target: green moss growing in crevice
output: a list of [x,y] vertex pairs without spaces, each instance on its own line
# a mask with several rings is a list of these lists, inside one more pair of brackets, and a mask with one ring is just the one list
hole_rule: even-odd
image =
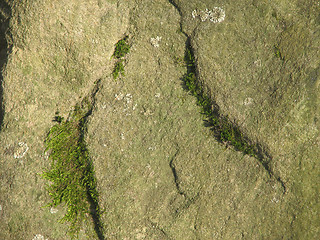
[[128,36],[125,37],[117,42],[113,56],[117,58],[118,59],[123,58],[128,52],[129,54],[130,47],[127,42],[128,38]]
[[84,134],[86,130],[86,122],[88,117],[92,110],[92,101],[87,96],[80,104],[76,105],[72,113],[66,121],[61,121],[64,119],[56,115],[55,119],[59,119],[58,123],[51,128],[45,140],[46,150],[50,153],[49,157],[52,162],[51,169],[44,172],[42,176],[51,182],[47,188],[52,202],[46,206],[56,206],[62,203],[66,204],[67,210],[65,216],[60,221],[61,223],[70,222],[69,233],[73,239],[77,239],[79,231],[83,225],[93,221],[95,231],[99,239],[104,239],[102,225],[100,220],[101,212],[98,202],[99,193],[96,189],[96,180],[94,174],[94,168],[84,138]]
[[121,72],[121,75],[124,75],[124,69],[123,60],[121,60],[117,62],[116,63],[112,73],[114,79],[117,79],[119,76]]
[[[186,43],[185,62],[187,66],[187,72],[183,77],[183,87],[197,98],[197,103],[201,108],[201,113],[205,115],[205,125],[209,127],[213,130],[214,134],[218,141],[234,147],[234,149],[254,157],[259,161],[269,174],[271,176],[275,177],[278,182],[282,185],[284,194],[286,191],[286,187],[283,181],[272,172],[270,165],[271,157],[259,143],[253,144],[250,142],[248,138],[243,135],[238,126],[229,119],[228,116],[224,116],[220,114],[219,108],[207,91],[204,91],[203,87],[197,78],[197,72],[193,50],[191,44],[190,37],[187,33],[183,31],[182,22],[181,20],[179,29],[183,35],[184,34],[187,39]],[[182,12],[177,3],[173,0],[168,1],[177,9],[182,19]],[[277,55],[281,60],[285,60],[280,51]]]
[[227,116],[223,116],[219,114],[219,111],[217,106],[205,92],[201,84],[197,81],[196,74],[195,61],[191,46],[188,39],[186,50],[185,57],[187,68],[187,72],[183,78],[183,84],[186,90],[197,99],[197,103],[201,108],[201,112],[206,118],[206,125],[211,127],[216,137],[219,141],[227,144],[233,146],[237,150],[255,157],[258,157],[259,153],[255,150],[255,146],[247,142],[249,142],[243,135],[237,126],[230,121]]
[[197,99],[197,103],[201,108],[201,112],[205,117],[205,125],[210,127],[218,141],[227,145],[232,146],[238,151],[256,158],[262,165],[270,175],[275,177],[277,181],[279,181],[283,188],[283,192],[286,193],[286,187],[283,181],[278,177],[276,177],[270,167],[270,163],[271,157],[258,143],[254,144],[250,143],[249,139],[243,135],[238,126],[229,119],[228,116],[224,116],[220,114],[218,106],[206,92],[201,84],[197,79],[196,74],[196,69],[195,60],[190,42],[189,36],[186,45],[185,61],[187,66],[187,73],[183,77],[183,85],[186,90]]

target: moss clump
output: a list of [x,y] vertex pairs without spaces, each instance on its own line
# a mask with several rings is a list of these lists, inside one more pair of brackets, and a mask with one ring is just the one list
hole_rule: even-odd
[[46,145],[46,150],[50,153],[49,157],[52,161],[51,169],[44,172],[42,176],[51,182],[47,189],[52,201],[48,206],[56,206],[63,203],[67,206],[67,212],[60,222],[70,222],[69,232],[72,238],[77,239],[79,231],[83,223],[88,221],[90,214],[93,219],[95,225],[96,233],[101,235],[100,212],[98,201],[98,193],[96,189],[96,181],[94,175],[94,169],[84,139],[84,133],[87,114],[87,109],[91,107],[87,98],[82,102],[82,106],[77,105],[73,113],[67,121],[62,121],[62,117],[60,122],[52,127],[49,132],[45,141]]
[[130,47],[127,42],[128,36],[126,36],[126,37],[118,41],[115,47],[115,50],[113,56],[119,59],[122,58],[129,52],[130,48]]
[[130,45],[127,43],[128,37],[127,35],[126,37],[118,41],[115,47],[114,53],[113,53],[112,57],[115,57],[117,60],[112,73],[114,79],[116,79],[119,77],[120,73],[123,75],[124,75],[124,59],[123,59],[128,52],[129,54],[130,49]]
[[285,59],[282,53],[281,54],[280,47],[278,45],[274,45],[274,55],[282,61],[285,61]]
[[249,144],[239,129],[236,125],[230,122],[227,116],[221,116],[218,111],[218,109],[214,109],[215,104],[213,102],[206,94],[204,90],[196,78],[195,60],[192,52],[190,44],[187,44],[185,59],[187,67],[187,74],[183,77],[183,81],[186,89],[197,99],[197,103],[201,108],[201,113],[206,116],[206,121],[208,126],[212,127],[216,137],[221,142],[223,142],[232,146],[237,150],[250,155],[257,157],[257,152],[254,146]]
[[124,75],[124,69],[123,60],[121,60],[117,62],[116,63],[112,73],[114,79],[117,79],[118,78],[120,73],[123,75]]
[[[224,116],[219,113],[219,109],[216,103],[207,95],[202,86],[199,82],[196,77],[196,73],[195,60],[190,43],[190,39],[188,38],[187,46],[185,56],[185,60],[187,67],[187,72],[183,78],[184,87],[189,91],[191,95],[195,96],[197,100],[197,105],[201,106],[201,113],[205,115],[205,125],[211,127],[218,141],[227,145],[233,146],[235,150],[240,151],[245,154],[247,154],[254,157],[258,160],[271,176],[274,176],[269,164],[271,158],[269,154],[265,151],[263,149],[260,144],[251,144],[249,140],[243,135],[238,126],[229,120],[228,116]],[[283,181],[279,177],[275,177],[277,181],[281,183],[284,193],[286,192],[286,187]],[[280,59],[284,61],[284,58],[279,51],[279,53],[276,52],[276,54]]]

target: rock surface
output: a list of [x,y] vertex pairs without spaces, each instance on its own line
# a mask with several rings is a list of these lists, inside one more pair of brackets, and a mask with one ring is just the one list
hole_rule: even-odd
[[[320,2],[308,0],[284,1],[249,1],[169,0],[147,1],[139,0],[123,1],[109,0],[35,1],[31,0],[17,1],[4,0],[0,4],[0,53],[2,70],[0,92],[1,107],[0,118],[0,239],[67,239],[67,224],[57,223],[65,211],[64,205],[53,208],[43,208],[49,201],[45,180],[39,175],[51,165],[45,150],[44,140],[50,128],[55,124],[52,120],[57,111],[66,118],[75,105],[93,89],[95,80],[101,80],[93,111],[89,118],[86,139],[93,163],[97,180],[105,239],[318,239],[320,235],[319,193],[320,189],[319,157],[320,151],[319,125],[320,39]],[[250,142],[259,145],[266,164],[216,140],[210,128],[206,127],[195,98],[185,90],[181,78],[188,72],[183,60],[189,42],[194,53],[198,80],[202,83],[221,115],[226,116],[240,129]],[[116,43],[126,35],[132,48],[125,58],[125,74],[115,81],[112,76],[115,59],[111,58]],[[84,226],[78,239],[87,239],[86,233],[94,234],[93,226]]]

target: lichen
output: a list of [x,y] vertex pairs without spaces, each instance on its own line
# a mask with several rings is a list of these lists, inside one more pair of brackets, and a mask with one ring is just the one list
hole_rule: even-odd
[[158,48],[159,46],[159,42],[161,41],[162,37],[157,36],[156,38],[151,38],[150,41],[153,46]]
[[24,157],[24,156],[29,149],[29,148],[26,143],[22,142],[20,142],[19,141],[18,146],[17,150],[14,153],[14,158],[20,158]]
[[192,18],[194,18],[199,17],[202,22],[203,22],[209,19],[209,21],[213,22],[214,23],[219,23],[225,20],[225,10],[220,7],[215,7],[211,10],[206,9],[204,10],[193,10],[192,13]]

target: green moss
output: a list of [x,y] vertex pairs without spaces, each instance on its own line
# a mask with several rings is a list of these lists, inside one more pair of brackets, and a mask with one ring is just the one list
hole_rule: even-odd
[[81,104],[76,106],[69,120],[63,122],[61,117],[57,116],[59,123],[53,126],[50,130],[45,141],[46,145],[46,150],[50,153],[49,157],[52,162],[51,169],[44,172],[42,176],[51,182],[47,188],[52,202],[46,206],[56,206],[63,203],[67,206],[67,212],[60,222],[70,222],[69,232],[72,238],[76,239],[82,224],[89,221],[90,214],[95,224],[95,228],[99,230],[98,235],[101,231],[100,216],[100,211],[98,203],[98,193],[96,189],[96,181],[94,175],[94,170],[84,138],[84,134],[86,119],[87,108],[91,109],[87,97]]
[[118,78],[120,73],[123,75],[124,75],[124,69],[123,60],[121,60],[117,62],[116,63],[112,73],[114,79],[117,79]]
[[183,81],[186,89],[190,92],[191,95],[195,96],[197,100],[197,105],[201,106],[201,113],[205,116],[207,125],[211,127],[215,135],[219,141],[227,144],[233,146],[237,150],[249,155],[257,157],[257,152],[254,146],[248,143],[247,139],[243,135],[237,126],[230,121],[227,116],[220,116],[218,109],[215,109],[215,105],[209,96],[205,92],[201,84],[197,81],[196,74],[195,61],[190,44],[187,44],[187,48],[185,56],[185,60],[187,67],[187,74],[183,77]]
[[285,60],[284,56],[283,55],[280,50],[280,49],[278,45],[274,45],[274,53],[276,57],[283,61]]
[[126,37],[118,41],[115,47],[115,50],[113,56],[119,59],[122,58],[129,52],[130,48],[130,47],[127,42],[128,37],[126,35]]
[[130,50],[130,45],[127,43],[128,37],[127,35],[126,37],[118,41],[115,47],[114,53],[113,53],[112,57],[114,57],[118,60],[117,61],[115,64],[112,74],[114,79],[116,79],[119,77],[120,73],[123,75],[124,75],[124,59],[123,59],[125,56]]

